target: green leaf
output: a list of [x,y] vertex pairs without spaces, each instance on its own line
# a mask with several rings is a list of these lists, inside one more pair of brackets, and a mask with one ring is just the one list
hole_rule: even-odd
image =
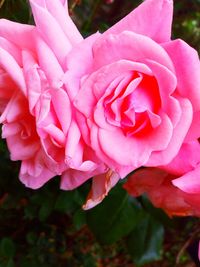
[[37,236],[36,233],[32,232],[28,232],[26,236],[26,241],[27,239],[28,244],[33,245],[35,244],[37,240]]
[[14,267],[15,265],[13,259],[9,259],[9,261],[7,263],[6,267]]
[[11,258],[14,256],[15,252],[15,245],[13,241],[11,240],[13,239],[7,238],[3,238],[0,243],[0,253],[1,255],[6,257],[10,259]]
[[[17,0],[19,1],[13,0],[9,0],[11,1],[5,1],[0,9],[0,17],[2,17],[10,19],[16,21],[25,23],[29,21],[30,19],[29,5],[28,5],[26,0]],[[1,0],[0,2],[2,2]]]
[[117,185],[112,191],[104,201],[99,205],[86,213],[86,216],[88,225],[100,243],[106,244],[110,244],[120,239],[130,233],[137,224],[137,219],[139,218],[141,209],[135,204],[137,201],[133,204],[133,199],[130,198],[126,192],[126,191],[121,188],[121,185]]
[[77,210],[74,215],[73,218],[73,223],[76,229],[76,230],[80,230],[82,226],[86,224],[86,212],[85,212],[82,210]]
[[141,266],[152,261],[159,260],[161,257],[163,239],[164,231],[163,225],[155,219],[150,214],[143,212],[143,215],[138,222],[137,226],[135,227],[129,236],[127,242],[128,249],[130,254],[132,257],[134,262],[137,266]]
[[53,211],[54,205],[54,199],[49,199],[51,198],[47,199],[43,202],[43,203],[39,211],[39,217],[40,221],[45,221],[51,213]]
[[30,204],[24,208],[24,218],[26,219],[30,219],[30,220],[37,217],[37,215],[38,211],[37,206],[33,205],[34,204]]
[[70,213],[76,209],[77,207],[77,205],[74,200],[74,196],[75,192],[73,191],[61,191],[58,196],[55,203],[54,209],[62,213]]
[[145,210],[152,215],[155,219],[163,224],[163,225],[168,226],[173,226],[173,221],[162,209],[154,207],[146,195],[142,195],[141,198],[142,205]]

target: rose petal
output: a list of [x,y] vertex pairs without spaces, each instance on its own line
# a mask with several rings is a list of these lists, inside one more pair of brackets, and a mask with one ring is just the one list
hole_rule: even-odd
[[94,59],[94,70],[98,69],[103,66],[107,65],[120,60],[129,60],[135,62],[146,63],[146,60],[152,60],[166,67],[173,72],[174,68],[170,58],[166,51],[157,43],[147,36],[138,34],[134,32],[129,31],[125,31],[119,34],[110,34],[98,39],[95,43],[93,47]]
[[144,165],[152,167],[155,166],[159,166],[169,164],[170,161],[177,155],[180,148],[188,131],[191,124],[192,118],[192,107],[190,101],[187,99],[183,99],[179,98],[179,102],[181,107],[182,112],[181,117],[179,121],[175,127],[172,132],[173,133],[170,141],[167,147],[162,151],[158,151],[152,152],[152,156],[151,154],[149,161]]
[[57,84],[61,83],[61,79],[64,74],[64,73],[54,54],[46,43],[38,36],[34,39],[36,40],[36,44],[38,60],[40,67],[43,71],[51,84],[56,86]]
[[[174,40],[176,41],[171,41],[167,43],[163,44],[163,46],[169,55],[174,65],[177,79],[177,90],[180,95],[189,99],[193,106],[194,111],[199,110],[200,104],[200,63],[197,51],[195,50],[182,40]],[[192,78],[190,77],[192,73]]]
[[[172,126],[170,120],[164,115],[163,115],[161,124],[155,129],[147,135],[138,138],[134,136],[128,137],[124,136],[123,132],[120,130],[111,131],[107,131],[103,129],[98,129],[98,137],[100,145],[103,151],[108,157],[113,159],[116,162],[114,170],[115,170],[122,175],[121,170],[121,165],[125,165],[132,166],[133,170],[145,164],[149,158],[150,155],[153,150],[165,149],[169,142],[172,134]],[[121,151],[123,151],[123,155],[122,157]]]
[[4,19],[0,19],[0,36],[3,37],[19,47],[19,48],[33,51],[35,50],[34,45],[33,38],[34,40],[34,32],[35,26],[27,25],[14,22]]
[[[64,1],[53,1],[45,0],[46,7],[59,24],[65,34],[68,38],[71,44],[74,45],[77,43],[78,43],[83,40],[83,38],[78,30],[76,26],[73,22],[68,13],[68,5],[66,0]],[[63,4],[66,7],[64,8],[63,9]],[[37,2],[40,1],[41,3],[41,0],[37,0]]]
[[53,51],[62,66],[64,67],[65,65],[66,56],[71,49],[72,45],[63,31],[58,22],[47,9],[44,1],[38,0],[30,0],[30,2],[33,14],[37,29],[48,45]]
[[171,33],[171,27],[173,11],[173,0],[147,0],[120,21],[104,33],[104,37],[105,36],[111,33],[118,34],[124,31],[130,31],[144,35],[148,36],[154,40],[159,43],[171,40],[170,39]]
[[20,170],[19,178],[21,182],[25,184],[25,186],[26,186],[33,189],[37,189],[44,185],[44,184],[56,175],[57,174],[49,170],[49,168],[47,168],[44,158],[43,152],[39,150],[36,157],[30,159],[22,162]]
[[200,178],[199,180],[200,174],[200,165],[193,170],[187,173],[179,178],[176,179],[172,181],[173,184],[180,189],[185,192],[191,194],[199,194],[200,192]]
[[119,180],[120,178],[118,174],[111,171],[109,171],[105,174],[99,175],[94,177],[92,182],[92,186],[91,190],[88,195],[86,203],[83,205],[83,209],[86,210],[90,209],[97,205],[105,198],[112,187],[114,187]]
[[20,67],[14,58],[5,50],[0,47],[0,57],[1,67],[8,73],[12,79],[18,86],[22,93],[26,95],[26,87],[25,83],[22,69]]
[[11,42],[6,39],[2,37],[0,37],[0,47],[7,51],[16,61],[18,64],[18,65],[22,66],[21,52],[18,47]]
[[196,140],[189,143],[184,143],[181,147],[178,154],[169,164],[164,166],[160,166],[160,167],[168,172],[178,176],[182,175],[196,168],[200,160],[200,145],[198,141]]

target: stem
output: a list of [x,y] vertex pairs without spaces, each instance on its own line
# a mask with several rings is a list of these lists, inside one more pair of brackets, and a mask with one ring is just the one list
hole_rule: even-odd
[[5,2],[5,0],[1,0],[0,3],[0,9],[2,7]]
[[83,31],[87,32],[89,29],[92,22],[93,21],[96,14],[100,5],[101,1],[102,0],[96,0],[92,10],[92,12],[88,19],[84,25],[83,27]]

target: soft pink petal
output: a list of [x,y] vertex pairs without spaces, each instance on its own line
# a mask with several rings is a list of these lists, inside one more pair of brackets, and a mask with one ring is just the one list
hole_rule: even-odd
[[113,89],[112,85],[114,80],[123,75],[130,75],[131,72],[137,71],[141,71],[147,74],[151,75],[151,70],[143,64],[135,62],[132,62],[128,60],[121,60],[114,63],[108,65],[101,68],[97,71],[93,73],[84,81],[80,90],[74,102],[77,109],[83,113],[86,117],[90,117],[97,102],[102,97],[106,96],[108,89],[108,94],[112,88]]
[[10,152],[10,156],[11,160],[15,161],[20,160],[25,160],[29,159],[34,156],[35,152],[38,150],[39,146],[37,139],[35,142],[31,140],[31,141],[20,139],[20,133],[16,134],[18,135],[13,135],[9,137],[6,138],[7,145]]
[[[67,1],[53,1],[45,0],[46,7],[59,24],[65,34],[69,40],[72,45],[74,45],[77,43],[78,43],[83,40],[83,38],[78,30],[76,26],[73,22],[68,13],[68,10]],[[37,0],[38,3],[42,1],[41,0]],[[64,8],[63,6],[64,4]]]
[[19,66],[23,66],[22,65],[21,51],[20,50],[16,45],[9,41],[7,39],[0,36],[0,47],[7,51],[11,56],[15,59]]
[[163,46],[170,56],[175,68],[177,80],[177,90],[180,95],[189,99],[193,106],[194,111],[199,110],[200,104],[200,63],[197,51],[195,50],[182,40],[176,40],[167,43],[163,45]]
[[84,147],[80,147],[79,145],[81,137],[81,134],[77,124],[74,120],[71,123],[68,133],[67,139],[66,142],[65,150],[65,154],[68,160],[72,161],[72,163],[74,162],[76,157],[80,157],[80,155],[82,155]]
[[[68,53],[66,61],[67,66],[68,70],[65,74],[63,78],[63,81],[65,85],[66,89],[71,100],[75,100],[74,99],[78,92],[80,88],[79,89],[80,83],[80,78],[82,81],[83,76],[87,73],[91,71],[92,71],[93,65],[93,54],[92,47],[94,43],[98,38],[101,34],[97,33],[90,36],[84,40],[84,41],[77,45],[73,47],[73,49]],[[82,62],[82,64],[77,64],[77,62]]]
[[189,130],[185,138],[184,142],[190,142],[194,140],[199,138],[200,136],[200,111],[197,111],[193,113],[193,119]]
[[84,172],[72,169],[68,169],[70,170],[66,170],[62,175],[61,179],[60,188],[64,190],[72,190],[78,187],[85,182],[90,178],[92,178],[92,175],[88,175],[88,172]]
[[15,91],[3,112],[0,118],[0,123],[8,123],[13,122],[19,120],[23,118],[27,111],[27,102],[26,104],[25,99],[23,96],[20,91]]
[[37,125],[40,129],[41,128],[48,125],[48,124],[53,123],[54,125],[55,121],[54,116],[52,116],[51,103],[51,95],[48,93],[50,92],[45,92],[41,94],[40,95],[40,100],[37,104],[36,109],[36,117]]
[[[73,48],[69,53],[66,60],[68,69],[74,73],[77,77],[81,77],[83,75],[87,73],[92,69],[93,65],[93,46],[95,42],[101,35],[98,31],[97,33],[93,34],[85,39],[79,44],[78,44],[75,46]],[[78,64],[77,66],[77,62],[81,62],[85,64]]]
[[30,0],[30,2],[32,9],[33,14],[37,29],[46,42],[47,44],[53,51],[61,65],[64,67],[65,65],[66,56],[71,49],[72,45],[65,34],[57,21],[48,10],[45,5],[45,1],[37,0]]
[[200,145],[198,141],[196,140],[189,143],[184,143],[179,151],[178,155],[167,165],[163,166],[160,167],[168,172],[178,176],[182,175],[196,168],[198,164],[200,161]]
[[[157,85],[159,89],[159,93],[161,100],[161,107],[162,111],[166,112],[166,113],[170,118],[174,126],[174,128],[180,119],[181,115],[181,108],[178,99],[176,99],[176,95],[172,94],[176,92],[177,84],[177,79],[175,74],[167,68],[164,66],[156,62],[151,60],[147,60],[146,63],[147,65],[151,70],[156,80]],[[152,97],[155,103],[157,100],[154,93],[152,93]]]
[[50,135],[53,140],[52,141],[54,140],[58,146],[64,146],[65,144],[65,136],[63,132],[57,127],[53,124],[49,124],[45,127],[43,127],[43,131],[44,131]]
[[125,31],[119,34],[111,34],[107,35],[103,38],[99,38],[94,45],[93,49],[94,57],[94,68],[98,69],[103,66],[110,64],[117,61],[121,59],[125,60],[129,60],[135,62],[146,63],[146,60],[152,60],[166,67],[173,72],[174,69],[171,60],[169,56],[163,48],[149,37],[132,32],[128,31]]
[[171,40],[170,39],[171,33],[171,27],[173,11],[173,0],[147,0],[116,24],[103,34],[106,35],[112,33],[116,34],[120,33],[124,31],[130,31],[144,35],[148,36],[154,40],[159,43]]
[[63,132],[66,136],[69,129],[72,118],[72,106],[70,102],[69,98],[66,92],[61,88],[56,88],[58,89],[52,89],[51,93],[52,99],[52,104],[53,106],[59,122],[61,126]]
[[147,59],[145,63],[151,69],[152,73],[152,74],[155,78],[158,85],[160,97],[161,97],[162,105],[162,109],[166,110],[169,108],[168,105],[170,106],[170,95],[172,95],[177,87],[177,80],[175,74],[166,67],[166,65],[162,64],[161,64],[157,61]]
[[14,82],[10,77],[8,73],[4,72],[0,74],[0,98],[1,102],[3,100],[8,100],[6,101],[10,100],[14,92],[17,88],[16,84]]
[[63,31],[66,35],[72,44],[75,44],[79,42],[83,39],[80,33],[75,25],[71,19],[68,12],[68,1],[60,0],[51,1],[45,0],[32,0],[34,1],[29,1],[43,8],[51,14],[60,26]]
[[170,161],[177,155],[180,148],[188,131],[192,121],[192,108],[191,103],[187,99],[183,99],[179,98],[179,102],[181,107],[182,112],[181,117],[179,121],[175,127],[172,132],[173,134],[171,138],[170,142],[167,148],[162,151],[157,151],[153,152],[149,160],[145,165],[151,167],[155,166],[159,166],[169,164]]
[[13,57],[5,50],[1,48],[0,49],[0,63],[2,68],[8,73],[12,79],[18,86],[22,93],[23,92],[26,96],[26,87],[24,79],[23,72],[21,68]]
[[[157,150],[161,150],[166,148],[171,138],[172,132],[172,126],[170,121],[167,116],[162,116],[162,122],[159,127],[155,129],[147,135],[138,138],[133,135],[132,137],[125,137],[121,130],[107,131],[100,128],[98,132],[98,137],[101,148],[106,155],[114,160],[115,160],[117,168],[114,169],[122,176],[121,170],[121,165],[125,165],[132,166],[133,170],[143,165],[147,162],[152,151]],[[122,157],[121,151],[123,151],[123,155]]]
[[21,129],[21,125],[20,127],[19,123],[15,122],[16,123],[7,123],[2,126],[2,138],[6,138],[19,133]]
[[29,50],[33,51],[35,50],[34,45],[33,39],[34,37],[34,31],[35,27],[34,26],[22,24],[14,22],[4,19],[0,19],[0,36],[3,37],[19,47],[20,48]]
[[56,173],[58,175],[60,175],[69,167],[65,164],[64,159],[64,155],[65,157],[63,146],[59,146],[61,145],[57,143],[56,142],[51,136],[45,136],[47,137],[43,138],[40,139],[41,145],[43,149],[46,156],[45,159],[45,163],[49,170]]
[[199,176],[200,178],[200,165],[193,170],[187,173],[179,178],[176,179],[172,181],[173,184],[183,191],[190,194],[199,194],[200,192],[200,181]]
[[56,173],[53,172],[46,166],[44,158],[45,157],[42,151],[39,150],[36,157],[22,162],[19,177],[21,182],[25,184],[25,186],[26,186],[33,189],[37,189],[44,185],[45,183],[55,176],[56,176]]
[[42,69],[50,83],[50,84],[56,86],[54,87],[60,86],[58,85],[62,83],[61,80],[61,79],[64,74],[64,73],[55,55],[49,47],[40,36],[37,36],[35,39],[37,51],[38,63],[41,69]]
[[65,7],[67,14],[68,12],[68,0],[60,0],[61,4]]
[[75,169],[69,168],[71,169],[67,170],[62,174],[60,187],[64,190],[72,190],[76,188],[82,184],[86,181],[94,176],[98,175],[100,173],[105,172],[105,168],[102,164],[98,164],[94,162],[90,161],[84,161],[80,166],[76,166],[76,168]]
[[22,54],[23,58],[24,72],[24,76],[27,88],[27,94],[30,111],[32,115],[37,115],[37,114],[34,109],[37,103],[40,98],[41,92],[42,94],[42,89],[41,78],[38,71],[39,67],[33,56],[27,51],[24,51]]

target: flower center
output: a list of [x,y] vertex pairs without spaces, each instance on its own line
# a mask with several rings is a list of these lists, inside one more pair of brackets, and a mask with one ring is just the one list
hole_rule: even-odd
[[136,72],[130,72],[123,76],[117,78],[115,85],[110,92],[104,99],[105,116],[108,123],[114,126],[120,127],[123,131],[125,135],[129,135],[138,134],[142,131],[144,134],[144,130],[148,130],[156,127],[160,124],[161,120],[158,114],[161,103],[158,87],[156,80],[153,76],[148,76],[148,75]]

